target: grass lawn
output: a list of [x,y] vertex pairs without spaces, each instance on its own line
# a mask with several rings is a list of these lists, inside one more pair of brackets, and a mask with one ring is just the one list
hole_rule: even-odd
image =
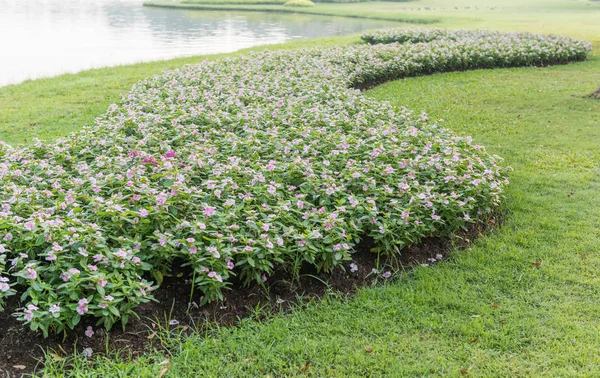
[[[514,168],[505,206],[507,214],[502,227],[476,241],[470,250],[454,253],[450,259],[434,266],[417,268],[397,276],[391,284],[361,290],[349,300],[331,297],[288,315],[278,315],[266,322],[243,320],[240,327],[217,329],[182,340],[175,335],[160,334],[172,352],[152,352],[132,363],[113,358],[99,359],[90,365],[81,357],[47,363],[47,376],[63,376],[65,364],[74,368],[74,375],[91,376],[184,376],[406,376],[596,376],[600,370],[600,312],[600,280],[597,269],[600,263],[600,101],[581,98],[599,86],[600,57],[595,56],[589,61],[565,66],[492,70],[441,74],[391,82],[368,91],[367,95],[419,111],[426,110],[431,118],[443,118],[446,127],[471,137],[502,157]],[[0,113],[0,140],[16,143],[30,140],[34,136],[54,138],[91,121],[138,79],[199,59],[184,59],[92,71],[0,88]],[[594,41],[598,52],[600,37],[591,27],[593,18],[599,16],[599,2],[550,0],[537,12],[522,12],[514,16],[513,24],[506,17],[471,9],[441,21],[443,26],[465,26],[538,31],[544,29]],[[441,6],[443,0],[430,0],[414,3],[400,3],[325,5],[342,13],[360,6],[411,8]],[[288,44],[284,47],[357,42],[356,36]],[[425,10],[397,10],[420,15]],[[465,6],[466,0],[453,0],[458,7]],[[511,0],[505,6],[519,6]],[[533,8],[536,0],[526,2]]]

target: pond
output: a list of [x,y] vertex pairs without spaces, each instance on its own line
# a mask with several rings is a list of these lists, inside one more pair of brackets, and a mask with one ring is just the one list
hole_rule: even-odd
[[384,21],[308,15],[253,12],[192,11],[144,7],[141,0],[0,0],[0,86],[32,79],[93,68],[193,55],[230,52],[249,47],[298,39],[349,34],[375,28],[398,25],[388,21]]

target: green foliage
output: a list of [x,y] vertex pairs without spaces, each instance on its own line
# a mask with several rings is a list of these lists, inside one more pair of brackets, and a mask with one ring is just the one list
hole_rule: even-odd
[[290,0],[285,3],[284,6],[289,7],[314,7],[315,5],[312,1],[308,0]]

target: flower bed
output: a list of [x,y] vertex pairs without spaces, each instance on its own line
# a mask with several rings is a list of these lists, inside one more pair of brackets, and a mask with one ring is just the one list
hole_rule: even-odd
[[498,204],[507,181],[500,157],[490,155],[468,137],[456,136],[427,119],[362,96],[355,88],[391,79],[440,71],[502,66],[549,64],[584,59],[589,47],[584,42],[525,34],[481,33],[488,37],[433,40],[429,43],[399,44],[270,52],[190,66],[139,82],[121,101],[96,120],[96,124],[55,143],[13,148],[0,142],[0,300],[18,291],[25,303],[19,318],[47,334],[76,326],[83,316],[93,316],[108,329],[118,321],[126,323],[138,304],[152,300],[152,294],[176,260],[193,268],[193,284],[202,292],[204,302],[218,300],[236,275],[244,282],[267,280],[275,268],[287,269],[292,276],[305,262],[327,271],[349,258],[355,245],[364,237],[373,238],[381,253],[391,254],[428,236],[449,234],[488,215]]

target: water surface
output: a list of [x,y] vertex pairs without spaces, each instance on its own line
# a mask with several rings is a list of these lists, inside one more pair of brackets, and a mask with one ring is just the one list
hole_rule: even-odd
[[142,0],[0,0],[0,86],[26,80],[92,68],[193,55],[228,52],[263,44],[278,43],[295,39],[350,34],[369,29],[396,25],[390,21],[367,20],[335,17],[249,12],[194,11],[143,7]]

